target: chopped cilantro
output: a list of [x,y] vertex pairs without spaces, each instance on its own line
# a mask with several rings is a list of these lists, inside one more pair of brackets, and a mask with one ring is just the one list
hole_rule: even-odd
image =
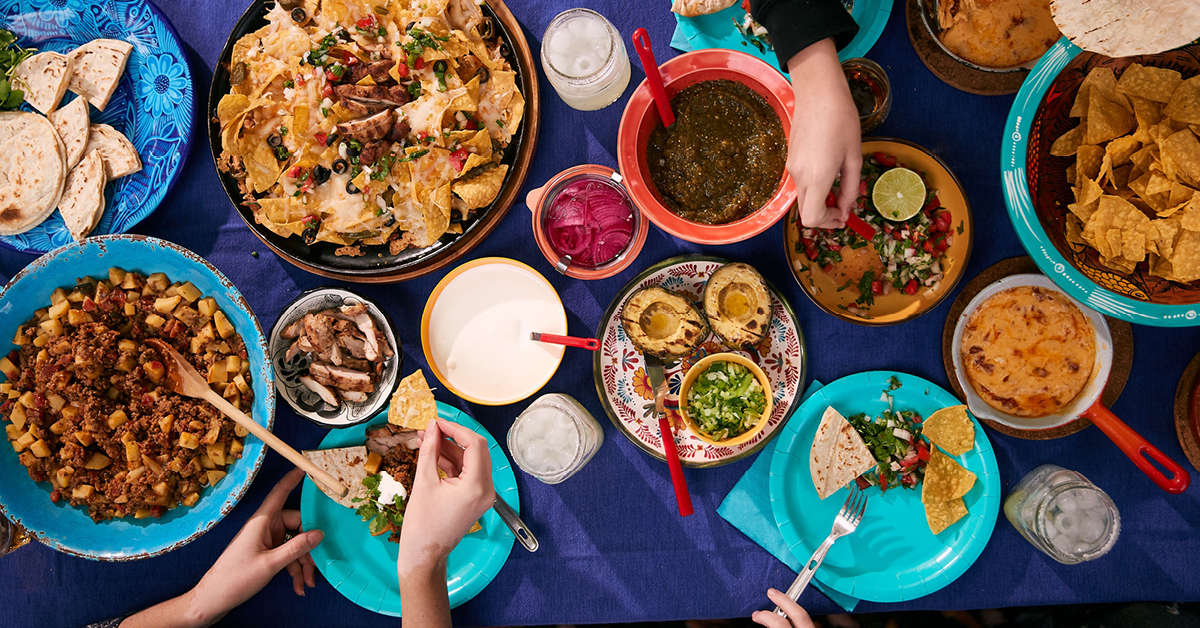
[[959,220],[961,221],[957,228],[957,234],[961,235],[964,231],[964,221]]
[[419,81],[413,81],[408,84],[406,89],[414,101],[420,98],[422,92],[421,85]]
[[890,391],[898,389],[902,387],[901,381],[894,375],[888,378],[889,386],[888,391]]
[[288,133],[288,129],[286,126],[282,126],[281,125],[279,134],[281,138],[282,137],[286,136]]
[[858,290],[860,294],[858,301],[860,306],[873,305],[874,301],[874,293],[872,287],[875,275],[875,270],[867,270],[860,278],[858,282]]

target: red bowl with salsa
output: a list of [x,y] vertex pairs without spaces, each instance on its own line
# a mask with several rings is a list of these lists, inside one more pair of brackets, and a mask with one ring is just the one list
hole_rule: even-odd
[[[661,123],[647,83],[644,79],[626,105],[619,128],[617,154],[620,172],[632,200],[651,221],[670,234],[685,240],[702,244],[725,244],[742,241],[763,232],[785,215],[798,196],[790,177],[783,168],[773,195],[760,207],[742,218],[723,224],[707,224],[683,218],[667,207],[660,192],[653,183],[647,158],[647,149],[655,130]],[[703,81],[727,79],[744,85],[764,99],[777,116],[782,128],[784,147],[789,136],[794,98],[791,84],[777,70],[751,55],[736,51],[717,49],[706,49],[679,55],[662,64],[659,68],[668,97],[673,98],[685,89]]]

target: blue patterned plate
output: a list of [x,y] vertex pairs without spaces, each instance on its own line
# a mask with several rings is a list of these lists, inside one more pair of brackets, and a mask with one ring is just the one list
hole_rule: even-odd
[[[973,449],[955,459],[978,477],[964,500],[969,513],[937,536],[930,532],[918,490],[893,489],[881,494],[877,488],[868,489],[865,516],[856,531],[833,546],[815,579],[836,591],[864,600],[889,603],[913,600],[943,588],[964,573],[977,559],[988,542],[997,521],[1001,497],[1000,477],[994,452],[982,427],[975,421],[975,441]],[[778,439],[770,466],[769,491],[773,513],[784,541],[799,560],[808,560],[830,531],[850,489],[843,488],[823,500],[818,499],[811,477],[808,454],[825,408],[832,405],[846,417],[861,412],[876,416],[889,406],[880,395],[889,388],[889,377],[896,376],[902,387],[890,391],[896,410],[912,409],[926,418],[939,409],[961,403],[951,394],[925,379],[902,373],[875,371],[848,376],[829,384],[806,399]]]
[[[112,182],[106,187],[105,212],[93,235],[124,233],[155,210],[177,181],[189,152],[193,129],[194,91],[191,71],[178,35],[157,8],[147,0],[106,0],[100,3],[83,0],[0,0],[0,27],[17,33],[19,45],[45,51],[66,52],[97,38],[119,39],[133,44],[133,49],[119,86],[103,112],[89,106],[92,123],[107,123],[131,139],[143,162],[143,170]],[[13,236],[0,236],[0,245],[22,252],[38,255],[73,242],[58,211],[32,230]],[[78,96],[68,91],[61,104]]]
[[[398,545],[389,541],[386,535],[372,536],[355,511],[332,501],[307,476],[302,489],[301,506],[302,525],[305,530],[321,529],[325,532],[324,541],[311,552],[312,558],[324,577],[345,597],[359,606],[384,615],[402,616],[397,576]],[[450,554],[447,566],[447,583],[450,607],[455,608],[475,597],[494,579],[509,557],[515,538],[494,510],[488,510],[481,519],[482,530],[465,536]],[[519,514],[520,507],[514,472],[504,452],[487,430],[470,416],[451,406],[438,401],[439,418],[466,426],[487,439],[492,465],[492,478],[496,492]],[[319,445],[321,449],[363,445],[367,428],[386,422],[386,411],[379,414],[374,421],[330,432]]]
[[[144,273],[163,272],[173,281],[191,281],[204,295],[213,297],[245,342],[255,396],[250,416],[271,430],[275,406],[273,371],[266,359],[266,341],[259,323],[236,287],[214,267],[193,252],[163,240],[136,235],[117,235],[92,238],[51,252],[22,269],[0,292],[0,308],[6,324],[0,329],[0,355],[16,348],[12,340],[18,324],[22,324],[49,301],[53,288],[74,286],[77,278],[85,276],[105,276],[112,265]],[[0,513],[23,526],[44,544],[62,552],[101,561],[127,561],[160,555],[189,543],[218,523],[238,503],[257,473],[265,453],[262,441],[247,435],[243,456],[227,469],[228,475],[213,487],[205,490],[196,506],[175,508],[160,518],[136,520],[130,517],[95,524],[84,509],[50,501],[50,482],[34,483],[7,442],[0,446]]]

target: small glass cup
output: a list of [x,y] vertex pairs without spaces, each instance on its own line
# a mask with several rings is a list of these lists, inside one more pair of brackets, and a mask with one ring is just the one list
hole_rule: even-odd
[[881,125],[886,120],[892,105],[892,93],[890,89],[890,82],[885,71],[874,61],[864,58],[851,58],[842,62],[842,67],[850,88],[851,94],[859,113],[861,133],[864,137]]
[[1120,533],[1120,514],[1109,496],[1081,474],[1052,464],[1046,464],[1034,469],[1018,483],[1004,503],[1004,511],[1011,524],[1034,546],[1059,562],[1066,564],[1074,564],[1099,558],[1111,550]]
[[602,444],[604,439],[602,427],[580,403],[569,395],[550,393],[538,398],[516,418],[508,433],[507,442],[514,461],[520,469],[547,484],[557,484],[572,476],[588,463]]
[[565,103],[577,110],[588,111],[600,109],[613,103],[622,95],[630,80],[631,68],[627,52],[619,32],[605,17],[589,9],[575,8],[562,12],[551,21],[542,38],[541,63],[548,80]]

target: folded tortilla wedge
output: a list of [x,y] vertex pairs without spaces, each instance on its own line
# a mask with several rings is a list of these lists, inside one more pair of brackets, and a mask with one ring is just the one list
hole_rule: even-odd
[[367,476],[364,465],[368,454],[365,446],[317,450],[304,450],[303,455],[318,467],[330,474],[350,490],[345,496],[339,496],[326,489],[322,483],[315,483],[328,496],[339,504],[348,508],[355,509],[362,504],[352,501],[356,499],[365,500],[368,496],[367,490],[361,481]]
[[820,499],[824,499],[872,468],[876,465],[876,461],[858,433],[840,413],[832,407],[828,407],[817,430],[810,452],[810,470],[816,491]]
[[59,207],[64,221],[74,239],[79,242],[97,225],[105,207],[104,188],[107,181],[103,160],[99,153],[92,152],[82,159],[78,165],[68,173]]
[[131,43],[109,39],[97,39],[88,42],[72,51],[69,55],[72,62],[69,89],[84,98],[99,110],[103,112],[114,92],[124,71],[133,47]]
[[88,105],[84,98],[75,98],[68,104],[59,108],[47,116],[62,140],[66,149],[68,170],[75,168],[83,156],[88,144],[90,125]]
[[36,54],[23,61],[14,71],[14,77],[17,86],[25,91],[25,101],[44,114],[49,114],[55,111],[67,88],[72,74],[72,63],[69,57],[60,53],[47,51]]

